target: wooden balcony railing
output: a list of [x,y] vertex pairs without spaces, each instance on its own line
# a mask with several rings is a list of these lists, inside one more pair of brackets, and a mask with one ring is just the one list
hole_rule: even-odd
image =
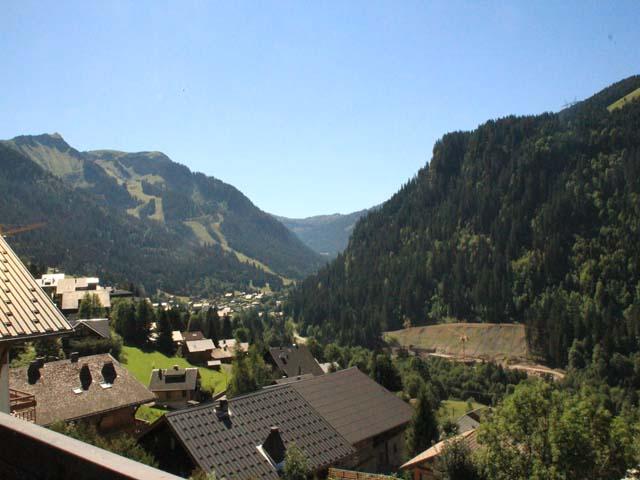
[[32,423],[36,423],[36,401],[35,396],[27,393],[12,389],[9,390],[10,398],[10,411],[13,416]]

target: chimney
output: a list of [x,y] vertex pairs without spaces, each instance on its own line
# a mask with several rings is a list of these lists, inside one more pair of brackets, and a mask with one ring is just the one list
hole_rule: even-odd
[[179,370],[179,366],[177,365],[173,365],[173,369],[174,371],[178,371]]
[[268,455],[276,466],[281,465],[284,460],[286,452],[286,448],[280,434],[278,426],[272,426],[269,433],[262,446],[263,449]]
[[158,369],[158,378],[161,380],[163,376],[163,371],[160,367],[160,369]]
[[114,365],[112,361],[106,361],[103,366],[101,372],[105,383],[110,384],[114,384],[117,374]]
[[36,360],[38,363],[38,367],[41,368],[44,366],[44,357],[37,357]]
[[228,406],[228,400],[225,398],[221,398],[218,403],[218,407],[216,411],[218,418],[227,417],[229,413]]
[[34,384],[41,378],[40,368],[38,360],[33,360],[35,361],[30,362],[27,373],[28,379],[29,384],[33,385]]
[[71,363],[77,363],[79,358],[79,352],[72,352],[70,356],[70,359]]
[[92,382],[92,376],[88,365],[87,364],[83,364],[80,370],[79,375],[80,380],[81,384],[83,390],[88,390]]

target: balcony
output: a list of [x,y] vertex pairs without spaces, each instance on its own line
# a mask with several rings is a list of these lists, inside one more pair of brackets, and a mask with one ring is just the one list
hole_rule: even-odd
[[9,389],[10,401],[10,409],[11,415],[31,423],[36,423],[36,401],[35,396],[13,389]]

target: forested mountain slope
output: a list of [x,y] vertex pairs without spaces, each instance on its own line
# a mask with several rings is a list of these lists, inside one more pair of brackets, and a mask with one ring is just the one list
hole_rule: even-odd
[[289,309],[303,324],[303,333],[347,343],[375,344],[381,330],[401,328],[408,319],[414,326],[457,319],[462,321],[526,323],[529,347],[553,365],[564,365],[575,338],[587,351],[599,343],[606,354],[637,350],[640,332],[640,100],[609,112],[607,107],[640,86],[640,77],[634,76],[613,85],[593,97],[559,113],[507,118],[487,122],[473,131],[446,134],[434,147],[432,160],[391,199],[358,222],[346,251],[330,264],[303,282],[290,298]]
[[284,278],[300,278],[316,269],[321,263],[321,257],[307,247],[285,227],[271,216],[257,208],[250,200],[234,187],[214,178],[191,172],[188,168],[173,161],[160,152],[128,153],[108,150],[80,152],[68,145],[59,134],[52,135],[23,136],[4,142],[8,146],[22,153],[46,170],[62,180],[67,186],[90,195],[96,203],[127,216],[155,223],[159,230],[170,232],[177,242],[198,247],[215,245],[243,262]]
[[42,228],[11,237],[10,242],[19,254],[32,262],[48,266],[56,266],[70,272],[97,275],[108,281],[142,284],[151,294],[157,288],[176,293],[207,292],[248,285],[263,286],[268,282],[274,287],[281,286],[281,279],[240,261],[217,245],[200,246],[196,241],[185,242],[187,227],[181,235],[156,222],[138,219],[98,203],[92,194],[84,190],[74,189],[15,150],[0,143],[0,223],[20,225],[46,221],[46,225]]
[[274,216],[278,220],[294,233],[308,246],[316,252],[330,259],[334,258],[346,248],[350,236],[357,221],[369,211],[367,210],[363,210],[347,214],[342,214],[322,215],[298,219]]

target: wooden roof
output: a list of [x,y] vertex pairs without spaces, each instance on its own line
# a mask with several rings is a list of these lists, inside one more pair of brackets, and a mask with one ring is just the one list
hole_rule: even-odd
[[9,341],[26,340],[35,337],[67,333],[71,331],[71,327],[65,318],[52,301],[37,284],[28,270],[2,236],[0,236],[0,343]]
[[444,440],[434,445],[428,449],[422,452],[402,465],[399,469],[403,470],[418,466],[434,460],[444,449],[449,443],[453,442],[462,441],[466,443],[469,448],[473,450],[477,447],[476,435],[477,429],[467,431],[452,438]]
[[[109,354],[100,354],[78,358],[77,362],[63,360],[46,363],[39,370],[39,378],[29,379],[29,367],[10,368],[9,383],[10,387],[35,396],[37,401],[36,412],[36,422],[41,425],[47,425],[60,421],[69,421],[115,410],[129,406],[135,406],[154,401],[156,397]],[[90,382],[83,386],[80,373],[85,365],[88,369]]]

